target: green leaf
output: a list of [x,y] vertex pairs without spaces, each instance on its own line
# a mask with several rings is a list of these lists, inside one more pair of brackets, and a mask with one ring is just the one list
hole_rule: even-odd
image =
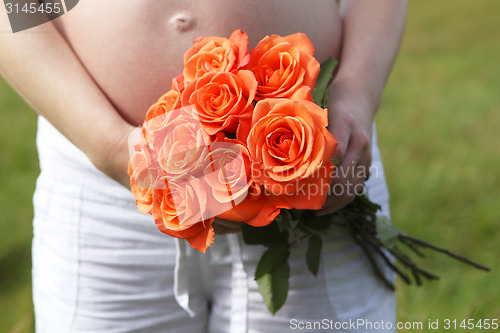
[[321,231],[328,229],[332,220],[336,215],[335,213],[326,215],[316,216],[315,212],[313,211],[304,211],[303,217],[304,215],[303,223],[310,229]]
[[287,261],[277,267],[274,271],[266,274],[257,280],[260,292],[267,307],[273,315],[283,306],[286,301],[289,287],[290,266]]
[[266,245],[280,243],[280,244],[288,242],[288,234],[287,230],[281,231],[275,221],[267,226],[261,227],[255,227],[245,224],[242,225],[242,233],[244,242],[248,245]]
[[302,218],[302,213],[300,210],[294,209],[290,209],[289,212],[291,216],[290,223],[290,228],[294,231],[297,227]]
[[259,279],[263,276],[272,272],[278,267],[287,261],[290,254],[289,248],[287,243],[285,244],[275,244],[271,245],[267,251],[263,254],[257,266],[255,274],[255,280]]
[[290,209],[289,211],[291,215],[293,220],[300,220],[302,216],[302,211],[297,209]]
[[[370,212],[375,213],[380,210],[381,210],[381,206],[369,200],[367,196],[365,195],[358,195],[355,199],[351,204],[358,205],[362,207],[365,211],[372,211]],[[349,205],[345,207],[347,208]]]
[[312,92],[312,96],[315,103],[322,107],[326,107],[326,103],[328,95],[328,86],[330,82],[333,77],[333,72],[338,63],[339,62],[335,59],[330,56],[327,60],[320,65],[320,72],[316,81],[315,87]]
[[292,218],[291,215],[288,210],[284,209],[283,209],[279,215],[274,221],[273,223],[276,223],[280,232],[284,232],[289,228],[291,219]]
[[376,223],[376,229],[380,240],[384,246],[388,249],[392,249],[397,241],[400,231],[396,226],[394,226],[386,216],[377,216]]
[[323,242],[321,237],[316,235],[312,235],[309,239],[308,248],[307,247],[306,258],[307,266],[313,275],[317,276],[319,270],[321,255],[322,244]]

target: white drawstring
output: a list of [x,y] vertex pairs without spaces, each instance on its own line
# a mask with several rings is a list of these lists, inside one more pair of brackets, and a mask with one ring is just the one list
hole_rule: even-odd
[[189,307],[189,272],[187,259],[186,246],[186,241],[183,239],[176,239],[176,259],[174,271],[174,292],[175,298],[178,304],[188,313],[190,317],[194,317],[195,315],[194,311]]
[[[238,234],[228,234],[227,239],[229,248],[232,259],[231,307],[230,330],[231,333],[246,333],[248,324],[248,295],[249,291],[248,282],[248,276],[244,268],[242,256],[242,251]],[[174,293],[177,303],[192,317],[196,316],[194,312],[189,306],[189,271],[185,240],[180,239],[176,239],[176,260],[174,272]]]
[[248,317],[248,297],[249,291],[247,274],[245,271],[242,258],[242,252],[239,239],[239,234],[229,234],[227,237],[229,247],[232,258],[232,278],[231,309],[230,328],[230,332],[235,333],[247,333]]

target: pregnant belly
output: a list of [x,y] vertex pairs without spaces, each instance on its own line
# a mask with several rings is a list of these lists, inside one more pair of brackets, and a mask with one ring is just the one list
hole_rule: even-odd
[[307,34],[316,47],[316,57],[320,62],[330,55],[337,58],[340,47],[341,25],[335,0],[275,0],[271,1],[225,0],[204,1],[200,0],[185,1],[169,0],[162,1],[152,0],[105,1],[99,0],[83,0],[70,12],[54,21],[57,27],[66,38],[95,81],[126,120],[135,125],[142,123],[148,108],[161,95],[171,88],[171,79],[182,72],[184,52],[192,45],[192,41],[197,37],[214,35],[228,37],[232,31],[239,28],[249,34],[250,49],[265,35],[274,34],[286,35],[300,31]]

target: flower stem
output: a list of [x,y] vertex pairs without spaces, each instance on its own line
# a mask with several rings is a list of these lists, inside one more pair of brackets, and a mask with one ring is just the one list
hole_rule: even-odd
[[449,256],[464,263],[468,264],[479,269],[486,271],[490,271],[490,268],[473,261],[465,257],[452,252],[446,249],[441,248],[421,240],[408,235],[402,234],[398,237],[412,243],[420,246],[429,248],[438,252],[440,252]]

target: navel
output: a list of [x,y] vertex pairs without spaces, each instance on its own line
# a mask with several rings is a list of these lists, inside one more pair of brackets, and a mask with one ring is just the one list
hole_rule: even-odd
[[177,13],[179,14],[175,14],[170,18],[169,22],[176,30],[181,31],[186,31],[190,29],[194,26],[195,21],[191,15],[186,13]]

